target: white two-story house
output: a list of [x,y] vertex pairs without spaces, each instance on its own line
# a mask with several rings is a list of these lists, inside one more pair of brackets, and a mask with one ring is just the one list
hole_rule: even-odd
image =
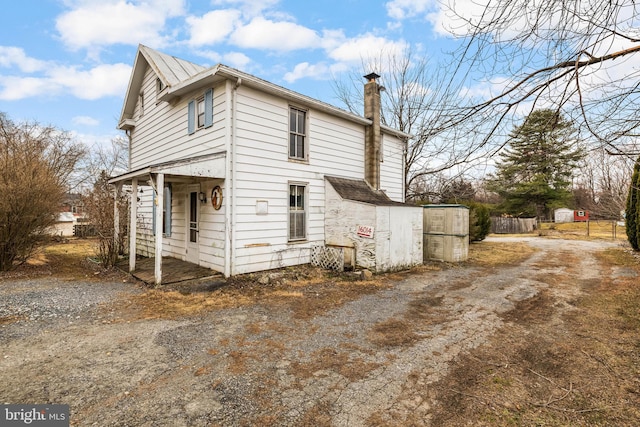
[[[422,263],[422,209],[404,205],[403,164],[408,135],[381,125],[379,106],[380,86],[372,74],[365,86],[365,117],[356,115],[224,65],[207,68],[159,52],[141,45],[137,53],[118,126],[128,134],[130,144],[129,171],[110,180],[119,190],[124,184],[131,187],[131,211],[129,229],[130,270],[135,271],[135,254],[155,258],[155,281],[160,284],[162,275],[162,257],[173,257],[218,271],[227,276],[300,264],[309,263],[312,246],[333,244],[352,249],[355,264],[368,257],[366,268],[378,271]],[[374,207],[364,211],[362,220],[344,214],[344,210],[354,212],[347,203]],[[377,237],[394,243],[378,242],[389,254],[370,255]],[[328,240],[339,229],[354,230]],[[397,222],[405,225],[394,232],[392,225]],[[327,203],[339,207],[328,212]],[[357,239],[366,239],[367,245],[360,245]],[[328,223],[336,226],[327,232]],[[331,185],[339,187],[328,193]]]

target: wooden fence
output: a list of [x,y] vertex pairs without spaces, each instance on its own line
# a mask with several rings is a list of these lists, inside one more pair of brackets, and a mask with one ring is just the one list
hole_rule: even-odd
[[537,227],[537,218],[524,218],[502,217],[491,217],[491,233],[500,234],[520,234],[533,232]]

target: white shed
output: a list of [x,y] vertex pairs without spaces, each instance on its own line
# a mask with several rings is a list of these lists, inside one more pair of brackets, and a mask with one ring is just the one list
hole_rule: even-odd
[[326,199],[325,224],[325,245],[345,248],[345,257],[355,268],[365,268],[375,272],[399,270],[423,263],[422,246],[422,208],[393,201],[383,192],[374,190],[363,180],[347,179],[327,176],[325,194]]
[[574,222],[574,212],[572,209],[564,208],[559,208],[554,211],[554,222],[557,223],[569,223]]

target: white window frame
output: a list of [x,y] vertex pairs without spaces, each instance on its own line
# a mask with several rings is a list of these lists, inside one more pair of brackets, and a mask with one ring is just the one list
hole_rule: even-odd
[[196,99],[196,127],[199,129],[204,127],[205,117],[205,105],[204,94]]
[[213,89],[209,89],[203,94],[188,102],[187,109],[187,131],[190,135],[201,129],[213,126],[213,118],[214,114],[213,107]]
[[[289,115],[288,140],[288,156],[290,160],[303,161],[308,161],[308,110],[290,105],[288,113]],[[293,138],[297,139],[302,138],[302,155],[297,152],[298,144],[292,141]],[[301,114],[302,116],[302,125],[303,129],[300,129],[300,124],[298,120]],[[292,118],[295,112],[295,120]]]
[[[288,205],[288,209],[287,234],[289,242],[299,242],[307,240],[308,220],[308,183],[302,182],[292,182],[294,181],[288,183],[287,189]],[[302,217],[302,230],[296,230],[292,234],[292,228],[297,224],[299,220],[291,220],[295,217]],[[302,190],[302,200],[300,204],[298,200],[300,193]],[[295,187],[295,194],[292,193]]]

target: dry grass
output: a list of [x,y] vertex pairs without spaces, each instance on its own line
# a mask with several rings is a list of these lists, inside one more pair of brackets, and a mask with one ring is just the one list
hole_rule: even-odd
[[379,347],[384,348],[403,346],[410,346],[422,338],[415,331],[414,324],[407,320],[403,319],[389,319],[375,325],[369,333],[368,338],[372,343]]
[[562,312],[551,294],[552,288],[518,304],[515,310],[502,316],[509,323],[488,343],[461,357],[448,376],[435,385],[441,392],[431,425],[465,425],[470,420],[480,426],[548,425],[557,426],[637,426],[640,421],[640,355],[640,341],[638,333],[640,329],[640,289],[637,285],[640,267],[631,254],[620,248],[600,252],[598,258],[602,269],[622,267],[637,274],[613,278],[605,273],[600,280],[581,286],[588,291],[581,299],[571,302],[576,308]]
[[543,237],[570,239],[598,239],[613,240],[615,235],[616,240],[622,241],[626,241],[627,238],[624,226],[620,226],[609,220],[593,221],[588,222],[558,223],[541,223],[539,233]]
[[514,242],[477,242],[469,245],[469,257],[467,263],[470,265],[476,265],[484,267],[494,267],[506,265],[512,265],[517,264],[523,261],[533,254],[536,250],[526,243]]
[[388,286],[387,277],[383,275],[368,281],[347,280],[346,277],[309,266],[301,266],[297,268],[285,269],[276,273],[268,273],[278,275],[278,279],[266,285],[258,282],[260,275],[250,274],[229,279],[226,285],[213,291],[188,293],[159,289],[150,289],[142,294],[131,296],[119,302],[118,308],[127,312],[127,318],[150,319],[154,318],[173,319],[185,316],[197,315],[204,312],[257,304],[268,305],[290,310],[296,319],[309,319],[327,312],[348,302]]
[[123,273],[116,269],[104,269],[94,259],[97,240],[88,238],[84,239],[68,238],[61,241],[53,239],[36,251],[35,255],[25,263],[8,272],[0,272],[0,282],[4,279],[27,278],[46,276],[54,276],[61,279],[68,280],[100,281],[105,280],[132,280],[129,275]]

